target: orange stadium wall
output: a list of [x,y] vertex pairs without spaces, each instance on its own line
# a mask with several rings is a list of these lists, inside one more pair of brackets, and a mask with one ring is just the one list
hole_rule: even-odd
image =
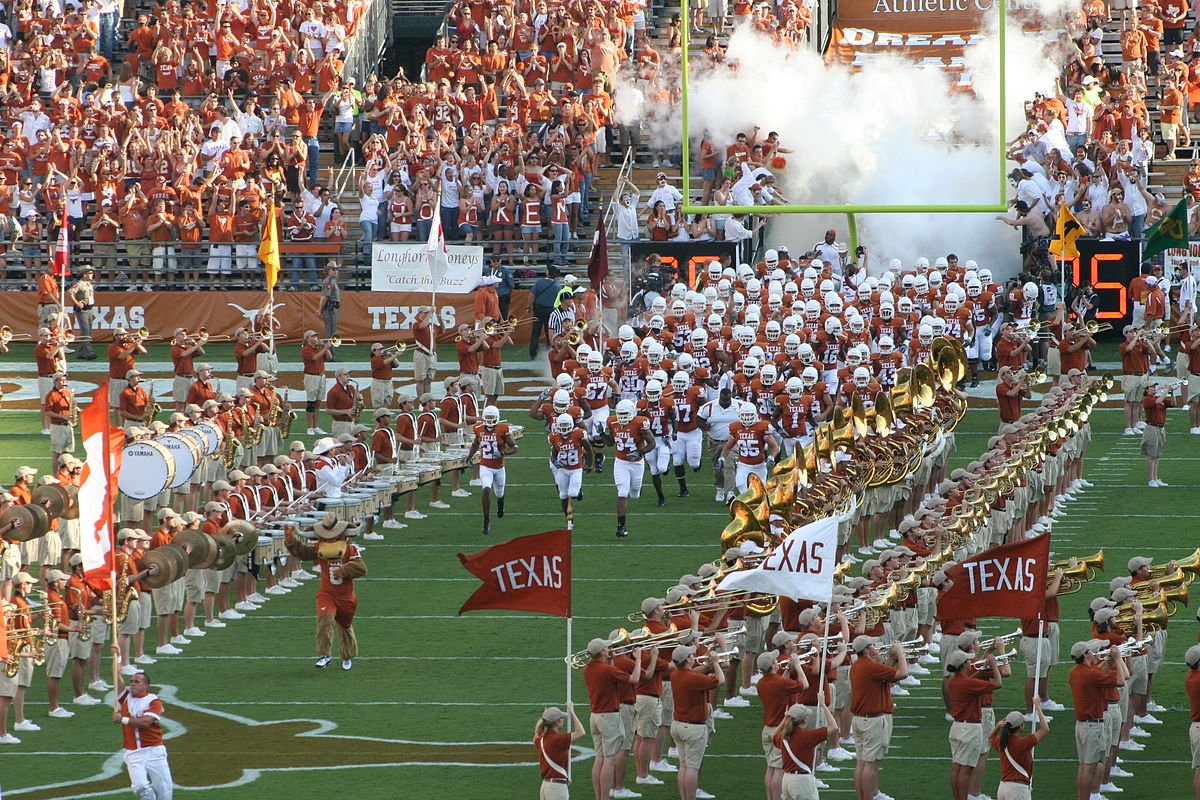
[[[113,329],[120,327],[135,330],[145,327],[154,335],[169,340],[177,326],[194,331],[204,325],[211,336],[231,336],[237,328],[253,322],[267,303],[266,292],[232,291],[228,292],[97,292],[92,335],[98,341],[111,341]],[[431,305],[430,294],[385,292],[342,292],[338,331],[342,337],[361,342],[411,340],[409,332],[418,309]],[[299,339],[306,329],[325,331],[318,310],[321,294],[314,292],[275,292],[274,312],[288,338]],[[30,293],[0,293],[0,319],[17,333],[36,334],[37,308]],[[474,319],[474,294],[438,296],[438,319],[447,329]],[[518,291],[513,294],[509,313],[525,319],[530,316],[529,292]],[[528,344],[529,325],[518,327],[513,341]]]

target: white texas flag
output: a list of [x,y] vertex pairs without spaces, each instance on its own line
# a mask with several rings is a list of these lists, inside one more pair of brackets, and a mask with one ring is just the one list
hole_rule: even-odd
[[810,600],[816,602],[828,602],[832,595],[836,558],[838,523],[836,516],[815,521],[795,530],[777,547],[753,569],[734,572],[727,575],[718,586],[718,590],[740,590],[779,595],[795,600]]

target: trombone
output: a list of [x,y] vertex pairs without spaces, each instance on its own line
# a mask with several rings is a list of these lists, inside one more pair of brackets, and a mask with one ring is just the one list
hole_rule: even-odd
[[406,351],[408,347],[407,343],[402,341],[397,340],[393,345],[382,350],[380,355],[387,356],[396,356],[403,355]]
[[142,327],[132,334],[132,338],[139,343],[150,341],[162,341],[165,337],[157,336],[152,336],[148,328]]
[[1095,320],[1090,320],[1082,327],[1090,334],[1094,334],[1113,330],[1113,324],[1106,322],[1099,322]]
[[358,340],[350,339],[343,339],[340,335],[335,335],[327,339],[318,339],[316,344],[323,345],[327,345],[333,348],[338,348],[343,345],[356,345]]
[[15,340],[31,340],[34,338],[31,334],[21,333],[14,333],[11,327],[6,324],[0,327],[0,344]]
[[[658,634],[651,634],[646,627],[630,631],[623,628],[619,629],[617,637],[607,641],[613,655],[618,655],[630,652],[639,648],[649,648],[660,647],[678,641],[683,633],[672,623],[668,630]],[[584,650],[572,654],[563,659],[574,669],[583,669],[593,658]]]

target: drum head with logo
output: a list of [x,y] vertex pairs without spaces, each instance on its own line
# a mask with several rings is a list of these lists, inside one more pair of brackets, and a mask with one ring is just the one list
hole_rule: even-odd
[[169,488],[177,489],[187,483],[195,472],[205,454],[193,438],[180,436],[175,434],[166,434],[153,440],[166,449],[173,457],[175,464],[174,476],[169,484]]
[[207,421],[199,421],[192,427],[204,435],[207,442],[206,451],[206,455],[211,455],[216,453],[224,437],[224,431],[217,425]]
[[124,495],[137,500],[144,500],[155,496],[171,485],[175,472],[175,463],[172,454],[163,446],[154,441],[144,440],[130,443],[123,449],[121,466],[117,486]]

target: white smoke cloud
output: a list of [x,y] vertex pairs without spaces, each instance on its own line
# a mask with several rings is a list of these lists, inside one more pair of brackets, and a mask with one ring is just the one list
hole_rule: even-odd
[[[988,31],[964,54],[975,95],[951,91],[946,74],[936,69],[916,69],[911,61],[898,57],[870,62],[857,73],[840,64],[827,65],[813,51],[787,51],[745,26],[731,37],[727,57],[738,69],[689,73],[689,126],[694,144],[706,130],[720,147],[732,141],[737,132],[760,126],[762,136],[778,130],[783,146],[794,150],[779,178],[789,202],[801,204],[991,204],[1000,200],[998,123],[999,63],[996,31]],[[1019,270],[1018,233],[994,220],[994,214],[878,214],[858,216],[859,239],[871,252],[874,273],[892,256],[910,265],[917,256],[933,257],[950,252],[992,268],[1000,276]],[[1022,103],[1036,91],[1051,91],[1057,70],[1055,48],[1024,34],[1009,20],[1006,45],[1006,141],[1026,128]],[[837,228],[839,240],[847,240],[845,216],[783,215],[773,220],[769,244],[788,244],[794,252],[820,239],[827,227]],[[1078,0],[1036,0],[1036,11],[1047,19],[1058,19],[1065,8],[1078,7]],[[665,116],[674,121],[677,115],[660,115],[651,131],[657,143],[671,138],[677,147],[682,126],[662,123]]]

